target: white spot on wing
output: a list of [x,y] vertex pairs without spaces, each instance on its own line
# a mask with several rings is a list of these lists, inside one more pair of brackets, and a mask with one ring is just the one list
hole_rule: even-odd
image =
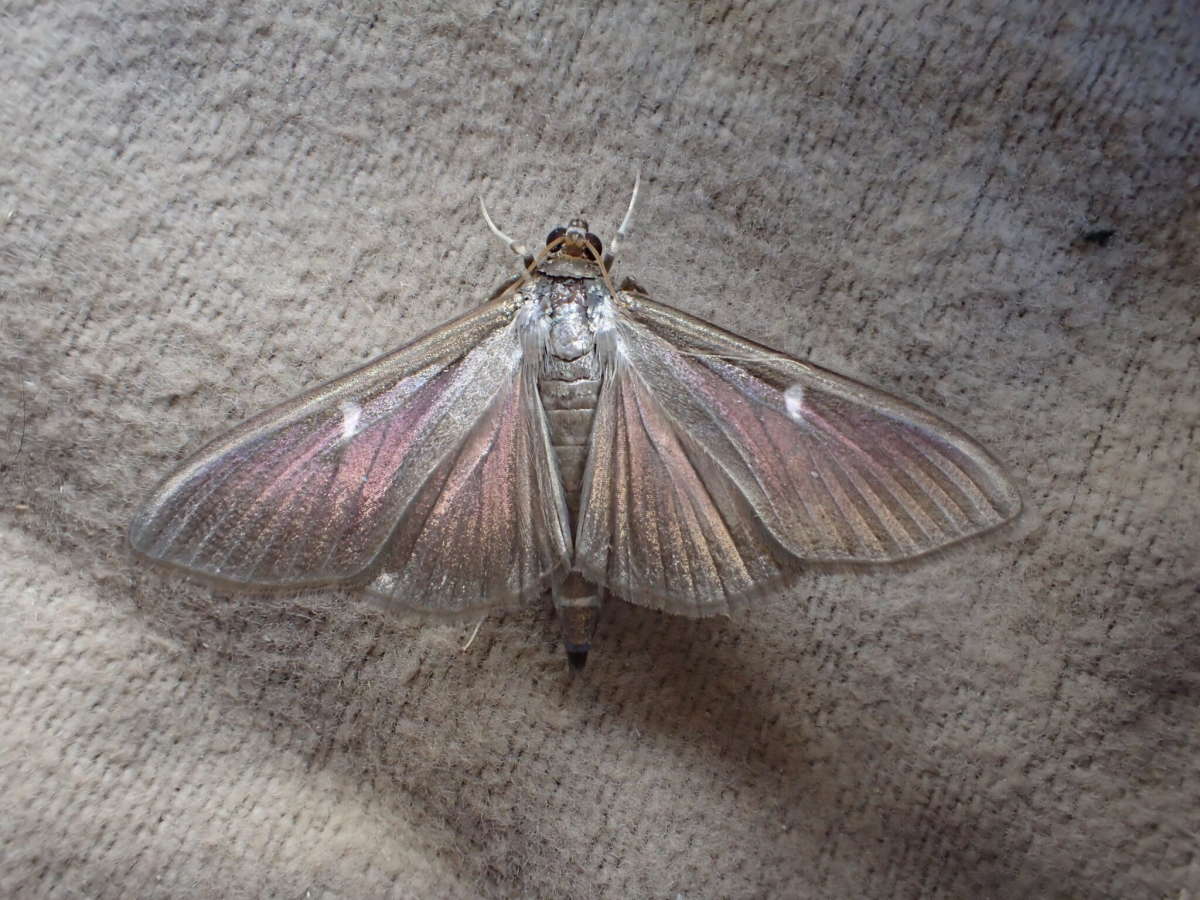
[[807,423],[805,393],[803,385],[796,383],[787,388],[784,393],[786,411],[790,418],[799,423],[803,424]]
[[362,412],[361,407],[356,403],[349,401],[345,401],[339,406],[343,417],[342,426],[342,442],[348,441],[357,434]]

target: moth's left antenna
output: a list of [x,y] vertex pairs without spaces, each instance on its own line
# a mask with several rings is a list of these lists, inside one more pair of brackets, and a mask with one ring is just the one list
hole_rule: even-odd
[[482,196],[480,196],[479,201],[482,213],[486,223],[492,232],[504,242],[512,252],[521,257],[528,257],[528,252],[525,247],[503,233],[493,222],[485,206]]

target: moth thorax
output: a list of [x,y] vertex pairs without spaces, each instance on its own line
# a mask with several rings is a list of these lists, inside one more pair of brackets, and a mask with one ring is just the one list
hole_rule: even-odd
[[585,311],[578,304],[559,308],[556,312],[547,339],[547,350],[553,356],[566,361],[576,360],[592,351],[594,346],[594,333]]

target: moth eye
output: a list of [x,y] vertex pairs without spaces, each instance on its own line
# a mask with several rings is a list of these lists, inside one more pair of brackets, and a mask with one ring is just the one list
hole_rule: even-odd
[[546,239],[546,244],[547,246],[563,237],[566,232],[566,228],[559,227],[552,230],[548,235]]
[[603,253],[603,247],[601,239],[597,236],[589,232],[586,236],[586,240],[591,246],[593,250],[595,259],[599,259]]

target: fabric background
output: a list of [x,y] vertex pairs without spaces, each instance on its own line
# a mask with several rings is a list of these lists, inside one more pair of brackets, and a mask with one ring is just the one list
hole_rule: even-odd
[[[1200,889],[1200,621],[1198,544],[1200,27],[1193,4],[988,2],[799,4],[537,3],[187,5],[8,1],[0,9],[0,548],[1,565],[0,894],[28,897],[1194,897]],[[569,678],[548,609],[487,620],[466,652],[471,626],[395,621],[343,595],[229,596],[141,566],[125,552],[123,531],[138,501],[182,456],[243,418],[472,308],[514,271],[515,260],[482,226],[476,194],[508,232],[532,242],[583,209],[600,235],[612,235],[640,166],[645,188],[621,268],[664,302],[914,400],[966,428],[1008,465],[1030,510],[1014,528],[908,571],[816,576],[732,619],[692,622],[613,603],[583,678]]]

